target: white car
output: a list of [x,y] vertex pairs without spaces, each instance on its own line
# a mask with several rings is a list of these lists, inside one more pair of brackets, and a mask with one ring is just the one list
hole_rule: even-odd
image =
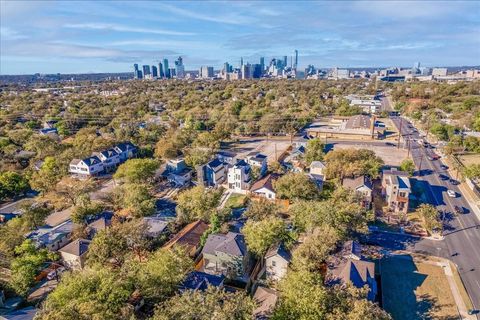
[[447,189],[447,195],[450,197],[455,198],[456,196],[456,195],[455,191],[449,189],[448,191]]

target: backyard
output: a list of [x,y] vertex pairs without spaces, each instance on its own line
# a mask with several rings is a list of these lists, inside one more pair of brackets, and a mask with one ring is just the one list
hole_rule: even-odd
[[[379,262],[379,266],[382,277],[383,307],[390,313],[394,319],[458,319],[459,316],[454,298],[450,288],[448,280],[443,267],[434,258],[425,258],[421,256],[414,256],[406,254],[385,257]],[[459,288],[461,295],[464,288]]]

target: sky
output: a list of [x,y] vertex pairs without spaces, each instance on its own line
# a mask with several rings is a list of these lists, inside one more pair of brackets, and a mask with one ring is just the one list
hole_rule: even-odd
[[186,1],[164,2],[142,1],[32,1],[0,0],[0,74],[124,72],[133,70],[133,63],[154,65],[165,57],[172,60],[182,55],[186,70],[194,70],[205,64],[219,68],[227,61],[236,66],[242,56],[245,62],[258,63],[259,57],[265,56],[267,61],[273,57],[291,56],[296,48],[299,52],[299,66],[303,68],[310,64],[321,68],[336,67],[372,67],[411,66],[418,61],[424,66],[447,66],[480,65],[480,1],[304,1],[208,1]]

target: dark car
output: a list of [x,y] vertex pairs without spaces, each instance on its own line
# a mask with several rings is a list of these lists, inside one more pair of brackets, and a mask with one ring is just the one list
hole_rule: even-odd
[[441,165],[440,168],[443,170],[448,170],[449,168],[449,167],[445,165]]
[[450,179],[450,183],[453,185],[458,185],[459,183],[460,182],[454,179]]
[[464,211],[463,208],[455,205],[454,208],[455,213],[459,214],[463,214]]
[[439,178],[442,180],[449,180],[449,177],[443,174],[439,174]]

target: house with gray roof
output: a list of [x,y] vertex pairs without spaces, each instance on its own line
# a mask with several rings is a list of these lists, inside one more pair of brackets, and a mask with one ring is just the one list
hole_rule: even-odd
[[408,173],[392,169],[390,170],[384,170],[382,173],[382,193],[385,197],[389,209],[394,212],[401,213],[407,213],[409,205],[409,197],[411,193],[411,186]]
[[37,248],[42,248],[44,247],[52,251],[56,251],[64,246],[70,242],[70,235],[73,229],[73,222],[70,220],[68,220],[54,227],[42,227],[38,229],[27,234],[26,238],[32,240]]
[[104,171],[104,165],[102,161],[96,156],[92,156],[82,159],[74,159],[70,162],[69,167],[69,173],[76,174],[82,176],[93,176],[98,174]]
[[214,275],[198,271],[194,271],[187,275],[186,279],[181,283],[180,287],[180,291],[191,290],[197,290],[204,291],[210,286],[219,287],[223,287],[225,276],[223,275]]
[[76,239],[59,250],[61,255],[64,266],[70,269],[75,270],[79,270],[83,268],[87,252],[91,241],[84,239]]
[[350,258],[329,271],[331,272],[328,278],[329,284],[339,284],[344,285],[349,283],[358,288],[368,287],[369,291],[366,298],[371,301],[375,300],[377,293],[377,284],[375,278],[375,264],[372,262],[362,260],[350,259]]
[[265,268],[265,275],[268,280],[273,280],[277,281],[281,279],[286,275],[289,263],[291,262],[292,257],[290,251],[286,249],[282,242],[271,247],[266,253],[264,258]]
[[216,158],[206,164],[201,167],[202,172],[197,176],[203,181],[199,181],[202,185],[209,186],[218,186],[226,182],[227,178],[227,172],[228,164],[223,163],[220,159]]
[[364,175],[353,178],[343,178],[342,184],[345,189],[349,189],[354,191],[360,198],[361,204],[364,208],[370,209],[373,199],[373,186],[370,180],[367,175]]
[[231,278],[239,278],[243,276],[245,272],[248,260],[247,248],[246,247],[243,234],[228,232],[226,235],[222,234],[213,234],[209,235],[202,251],[203,259],[203,271],[210,274],[220,275],[221,274]]
[[143,217],[143,221],[148,229],[146,232],[149,237],[154,238],[158,237],[160,235],[164,232],[165,232],[168,226],[168,222],[163,218],[158,216],[150,216],[148,217]]
[[98,152],[94,152],[93,155],[98,157],[102,162],[104,165],[104,170],[109,172],[115,169],[118,164],[120,164],[120,156],[116,150],[112,148],[102,151]]
[[136,156],[138,152],[138,148],[133,144],[130,142],[124,142],[126,143],[121,143],[112,148],[118,153],[120,161],[121,162],[123,162],[127,160]]

